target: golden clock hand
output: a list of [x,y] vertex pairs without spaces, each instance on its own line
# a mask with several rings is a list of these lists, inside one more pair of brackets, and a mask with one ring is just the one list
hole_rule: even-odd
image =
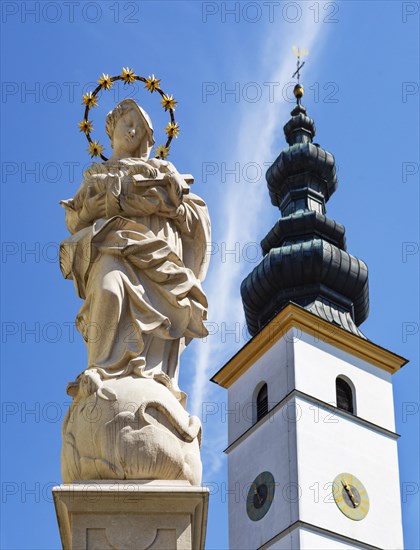
[[352,493],[350,485],[346,482],[343,482],[343,480],[341,480],[344,487],[352,503],[354,508],[356,508],[357,507],[359,503],[356,500],[353,493]]
[[263,500],[258,491],[258,486],[255,485],[254,488],[254,497],[256,496],[259,502],[259,504],[262,504]]

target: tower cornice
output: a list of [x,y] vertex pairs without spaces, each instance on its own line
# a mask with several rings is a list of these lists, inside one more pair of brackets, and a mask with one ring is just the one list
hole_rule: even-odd
[[316,340],[332,345],[392,374],[396,372],[409,361],[405,358],[350,332],[339,326],[327,321],[305,309],[293,303],[289,303],[274,317],[212,377],[211,381],[227,389],[238,379],[263,355],[281,338],[293,327],[313,336]]

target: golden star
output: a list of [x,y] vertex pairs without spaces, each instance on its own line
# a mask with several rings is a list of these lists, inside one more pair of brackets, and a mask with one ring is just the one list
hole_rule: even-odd
[[112,86],[113,82],[112,84],[111,77],[110,78],[108,74],[103,73],[99,80],[98,81],[102,88],[105,88],[106,90],[110,90]]
[[162,145],[160,145],[155,148],[155,155],[157,158],[164,159],[169,155],[169,149],[166,147]]
[[86,120],[84,120],[78,123],[78,124],[80,132],[84,132],[86,134],[90,133],[93,129],[92,121]]
[[127,67],[128,68],[123,68],[121,76],[124,81],[125,84],[129,84],[135,81],[136,80],[136,76],[133,71],[134,70],[130,69]]
[[148,77],[146,80],[145,87],[152,93],[158,89],[159,89],[160,83],[160,79],[157,79],[154,74],[153,75]]
[[180,131],[178,124],[170,122],[167,125],[165,128],[165,132],[167,133],[168,137],[173,137],[177,138]]
[[93,141],[93,142],[89,144],[89,146],[87,150],[90,154],[91,158],[100,156],[104,149],[104,147],[97,141]]
[[97,101],[96,96],[93,95],[92,92],[90,92],[83,95],[83,104],[89,107],[90,108],[98,105]]
[[171,96],[164,94],[162,98],[161,103],[162,107],[164,107],[165,111],[170,110],[175,110],[175,106],[177,103],[177,101],[173,98],[172,94]]

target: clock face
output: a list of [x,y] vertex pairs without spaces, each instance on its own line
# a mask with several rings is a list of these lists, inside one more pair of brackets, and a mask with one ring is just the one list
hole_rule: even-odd
[[259,474],[252,483],[247,496],[246,506],[248,517],[253,521],[257,521],[264,517],[271,505],[274,497],[275,487],[275,483],[273,475],[270,472],[266,471]]
[[353,475],[349,473],[340,473],[334,480],[332,489],[335,502],[342,513],[352,520],[362,520],[367,514],[369,510],[369,498],[366,490],[362,483]]

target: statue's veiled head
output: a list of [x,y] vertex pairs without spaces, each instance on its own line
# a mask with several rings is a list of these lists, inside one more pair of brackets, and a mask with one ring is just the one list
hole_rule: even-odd
[[153,128],[151,120],[148,114],[133,99],[125,99],[116,106],[113,110],[108,113],[106,121],[106,131],[110,139],[113,152],[112,158],[122,158],[133,157],[147,160],[154,144]]

